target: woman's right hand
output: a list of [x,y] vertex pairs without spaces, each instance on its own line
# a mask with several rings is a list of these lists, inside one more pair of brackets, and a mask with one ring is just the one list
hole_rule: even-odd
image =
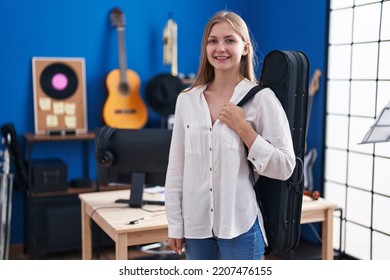
[[177,254],[182,255],[183,249],[185,244],[184,243],[183,239],[174,238],[170,238],[169,236],[168,240],[168,244],[173,251]]

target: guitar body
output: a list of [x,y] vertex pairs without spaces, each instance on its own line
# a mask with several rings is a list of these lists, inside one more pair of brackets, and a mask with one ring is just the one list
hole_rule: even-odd
[[140,79],[137,73],[131,70],[127,69],[125,73],[126,81],[125,83],[121,82],[121,69],[114,69],[106,76],[106,87],[108,92],[108,96],[103,108],[103,117],[105,124],[115,128],[137,129],[141,128],[146,124],[148,117],[148,113],[146,105],[140,95]]

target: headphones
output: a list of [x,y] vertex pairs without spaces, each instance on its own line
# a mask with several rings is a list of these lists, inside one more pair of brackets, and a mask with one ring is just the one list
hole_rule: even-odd
[[115,131],[117,129],[107,126],[103,126],[98,132],[96,136],[96,159],[99,164],[105,166],[111,166],[114,161],[114,155],[111,151],[107,150],[106,146],[112,135]]

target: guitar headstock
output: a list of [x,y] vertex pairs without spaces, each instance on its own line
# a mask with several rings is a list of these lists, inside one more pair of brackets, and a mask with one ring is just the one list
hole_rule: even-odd
[[317,91],[319,90],[319,86],[320,86],[319,80],[322,74],[322,72],[318,69],[316,69],[310,82],[309,89],[309,96],[314,96]]
[[123,12],[119,8],[115,8],[111,11],[110,16],[111,24],[116,27],[125,27],[125,16]]

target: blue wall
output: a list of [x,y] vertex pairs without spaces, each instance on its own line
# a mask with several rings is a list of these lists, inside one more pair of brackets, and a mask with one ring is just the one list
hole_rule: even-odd
[[[263,56],[272,49],[296,49],[303,50],[309,55],[313,68],[324,69],[326,10],[326,0],[313,1],[309,0],[288,1],[248,0],[244,1],[226,0],[196,0],[191,1],[169,0],[145,0],[141,1],[113,0],[88,1],[84,0],[52,1],[45,0],[1,0],[0,5],[0,70],[1,98],[0,125],[10,121],[15,125],[21,145],[23,133],[34,131],[34,121],[31,60],[33,56],[50,57],[84,57],[86,61],[87,111],[88,126],[89,130],[102,125],[101,111],[107,95],[104,85],[105,78],[109,71],[118,67],[116,29],[110,25],[108,15],[113,7],[120,7],[126,15],[126,33],[128,67],[136,71],[141,77],[141,95],[144,95],[144,89],[148,79],[161,72],[168,72],[170,68],[162,64],[162,30],[170,12],[178,25],[179,71],[185,74],[196,72],[200,53],[200,41],[205,23],[216,11],[225,8],[235,11],[242,15],[247,22],[258,44],[259,55]],[[53,145],[37,146],[33,153],[34,158],[61,157],[66,161],[69,169],[68,174],[70,178],[80,176],[80,146],[76,143],[57,143]],[[323,94],[321,90],[314,101],[308,144],[320,148],[322,144]],[[15,191],[13,198],[12,236],[11,243],[23,243],[24,219],[24,201],[22,192]],[[148,127],[158,126],[160,121],[156,113],[149,109]],[[321,167],[317,163],[315,172],[318,187],[322,185],[319,179]],[[94,157],[91,149],[90,172],[94,176]]]

